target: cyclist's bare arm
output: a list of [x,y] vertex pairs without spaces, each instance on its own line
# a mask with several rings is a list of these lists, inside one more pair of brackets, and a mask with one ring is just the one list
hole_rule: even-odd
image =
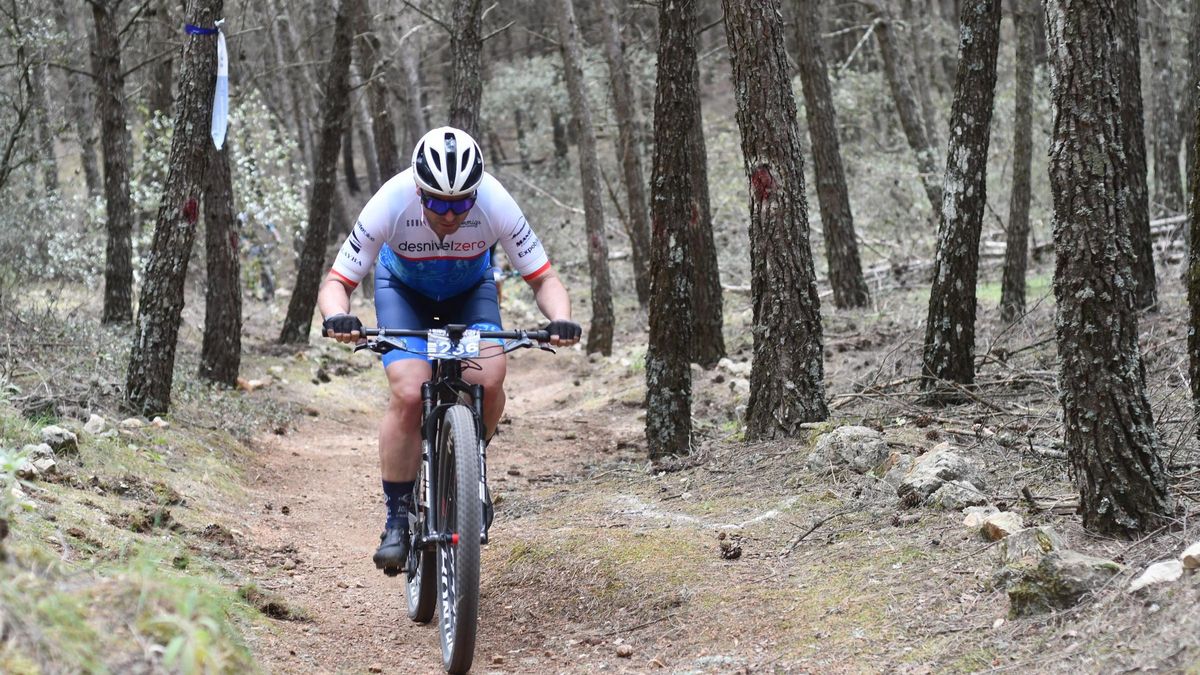
[[[322,316],[326,318],[350,313],[350,294],[352,289],[343,278],[335,272],[331,271],[323,282],[319,290],[317,304]],[[362,336],[356,331],[351,333],[337,333],[325,335],[341,342],[357,342]]]
[[[544,272],[526,281],[534,291],[536,302],[541,312],[551,321],[571,321],[571,312],[569,296],[565,287],[553,269],[548,267]],[[551,338],[551,345],[565,347],[570,346],[578,342],[578,337],[564,339],[559,337]]]

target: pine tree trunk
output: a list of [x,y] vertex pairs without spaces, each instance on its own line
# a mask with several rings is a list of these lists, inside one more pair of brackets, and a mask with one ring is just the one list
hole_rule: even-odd
[[[407,138],[402,147],[409,154],[429,126],[426,119],[422,102],[422,84],[420,74],[420,49],[405,44],[399,51],[399,55],[404,88],[404,120]],[[408,40],[416,41],[420,38],[413,34]]]
[[[173,113],[173,52],[159,58],[151,67],[151,75],[148,82],[147,101],[150,117],[160,114],[169,119]],[[171,0],[156,0],[154,9],[149,17],[150,31],[153,36],[149,46],[152,53],[160,52],[167,48],[175,37],[173,33],[177,26],[170,18],[170,8]]]
[[885,72],[907,142],[915,155],[920,179],[935,215],[940,213],[942,204],[942,187],[938,184],[939,172],[936,162],[937,150],[932,144],[932,139],[928,138],[925,125],[918,110],[918,105],[910,83],[910,76],[904,69],[904,62],[893,40],[890,16],[878,16],[875,32],[879,45]]
[[43,185],[47,193],[56,195],[59,191],[58,166],[54,137],[51,131],[50,114],[46,91],[47,83],[45,64],[34,64],[30,71],[29,86],[30,99],[33,103],[37,144],[40,150],[40,157]]
[[1172,216],[1183,212],[1185,208],[1179,158],[1180,144],[1180,131],[1174,103],[1178,92],[1171,54],[1172,40],[1169,9],[1163,0],[1156,0],[1147,3],[1149,17],[1148,28],[1152,37],[1151,89],[1154,108],[1152,117],[1155,176],[1153,205],[1156,212],[1163,216]]
[[[692,156],[696,159],[691,165],[691,189],[695,197],[696,217],[690,221],[690,254],[693,273],[692,300],[693,311],[692,360],[707,368],[713,368],[726,354],[723,333],[723,296],[713,232],[708,183],[706,142],[704,136],[698,62],[693,53],[690,74],[694,85],[684,91],[696,94],[691,107],[695,118],[689,129],[687,140],[693,147]],[[692,31],[698,30],[697,15],[692,15]]]
[[342,164],[346,188],[349,194],[356,194],[361,190],[354,162],[353,136],[354,132],[353,116],[353,99],[347,106],[343,127],[341,144]]
[[745,434],[749,440],[801,436],[801,424],[828,418],[823,382],[822,325],[810,244],[799,131],[783,45],[780,0],[723,0],[742,149],[749,182],[754,348]]
[[[131,351],[124,403],[129,409],[146,415],[168,411],[170,402],[176,344],[184,300],[184,284],[196,229],[211,144],[210,130],[217,61],[215,35],[188,35],[185,40],[179,89],[178,110],[168,163],[169,171],[160,202],[151,250],[148,257],[137,322],[137,336]],[[209,28],[222,14],[223,0],[191,0],[186,11],[188,23]]]
[[482,92],[481,60],[482,44],[482,0],[455,0],[450,45],[452,58],[451,73],[451,99],[449,113],[450,126],[463,130],[475,138],[480,138],[479,111]]
[[[614,113],[617,125],[616,158],[621,167],[629,214],[627,231],[630,241],[636,293],[640,305],[644,307],[649,302],[650,286],[649,258],[651,253],[646,191],[636,137],[637,124],[633,93],[625,57],[625,45],[621,34],[614,0],[603,0],[605,39],[605,53],[609,70]],[[521,127],[520,111],[517,110],[518,146],[523,144],[524,131]],[[526,155],[522,155],[523,164],[527,165]]]
[[957,399],[959,395],[942,386],[947,382],[971,386],[974,381],[974,347],[978,250],[986,198],[986,172],[995,82],[1000,20],[1000,3],[994,0],[967,0],[961,8],[960,56],[950,122],[950,143],[947,157],[937,250],[924,343],[922,387],[934,398]]
[[132,319],[132,223],[133,219],[129,180],[130,147],[133,142],[125,126],[127,117],[118,30],[114,15],[120,0],[97,0],[92,4],[96,39],[92,60],[96,81],[96,109],[100,119],[102,148],[104,157],[104,186],[107,223],[104,302],[101,321],[106,324],[127,323]]
[[[375,141],[374,132],[375,125],[371,117],[369,96],[363,96],[351,103],[352,109],[351,114],[357,118],[356,133],[359,145],[363,148],[364,162],[370,191],[373,195],[381,187],[383,180],[381,176],[378,162],[379,154]],[[351,79],[362,81],[356,77]],[[352,76],[354,72],[352,63]]]
[[697,0],[659,3],[659,30],[654,132],[659,142],[654,145],[651,200],[653,231],[651,250],[652,289],[649,310],[649,333],[646,357],[646,434],[650,458],[687,454],[692,446],[690,348],[693,324],[692,279],[689,232],[698,211],[691,190],[690,167],[698,161],[693,144],[688,143],[689,127],[697,120],[691,109],[697,96],[691,70],[696,58],[692,22]]
[[229,161],[229,147],[227,143],[222,151],[211,147],[204,204],[206,240],[206,267],[207,275],[205,324],[199,375],[211,381],[230,387],[235,386],[240,366],[242,321],[241,312],[242,307],[239,250],[240,225],[236,216]]
[[1000,312],[1003,320],[1012,322],[1025,312],[1026,273],[1028,258],[1029,216],[1031,196],[1032,132],[1032,97],[1034,73],[1034,34],[1039,7],[1036,0],[1012,0],[1014,5],[1012,12],[1016,36],[1014,113],[1013,176],[1002,283]]
[[[1188,43],[1188,77],[1185,81],[1184,106],[1181,116],[1182,137],[1188,151],[1186,166],[1189,192],[1194,195],[1193,183],[1197,156],[1194,147],[1191,143],[1196,127],[1197,112],[1200,108],[1200,7],[1193,4],[1190,10],[1190,23]],[[1194,199],[1189,202],[1193,209],[1197,206]]]
[[1135,256],[1133,272],[1136,281],[1135,304],[1140,310],[1156,306],[1157,294],[1149,211],[1149,203],[1142,91],[1140,70],[1141,66],[1138,26],[1137,2],[1115,2],[1116,20],[1113,37],[1121,47],[1114,52],[1115,64],[1122,103],[1118,112],[1122,118],[1122,143],[1128,159],[1127,169],[1130,173],[1129,192],[1131,224],[1131,234]]
[[603,201],[595,136],[581,68],[581,56],[572,0],[559,0],[559,37],[572,113],[572,121],[579,139],[579,159],[587,235],[589,269],[591,280],[592,315],[586,348],[587,353],[611,354],[614,325],[610,275],[607,260],[608,254],[602,205]]
[[[89,85],[80,74],[73,72],[66,72],[67,99],[66,103],[68,112],[73,121],[80,148],[80,161],[84,176],[88,196],[94,198],[102,193],[102,179],[99,171],[95,150],[95,135],[94,131],[95,113],[92,103],[92,93]],[[85,31],[80,23],[79,14],[74,12],[68,15],[65,3],[53,3],[55,24],[59,32],[69,35],[79,35]],[[93,32],[88,32],[89,53],[94,47],[95,40]]]
[[845,175],[840,150],[830,84],[820,44],[818,0],[797,0],[797,28],[799,35],[796,57],[799,67],[813,157],[817,191],[834,305],[839,308],[863,307],[869,302],[869,291],[862,273]]
[[342,138],[342,129],[349,103],[349,78],[352,28],[346,5],[341,4],[336,17],[332,49],[325,76],[325,87],[322,93],[320,118],[322,126],[313,167],[314,177],[308,210],[308,223],[301,255],[297,265],[296,282],[279,340],[283,344],[305,343],[308,339],[318,289],[325,269],[327,243],[334,206],[337,160]]
[[1138,347],[1138,318],[1133,301],[1132,247],[1128,206],[1129,182],[1120,109],[1124,103],[1114,52],[1119,52],[1116,9],[1121,0],[1046,0],[1048,39],[1051,51],[1055,116],[1050,161],[1050,180],[1053,197],[1056,264],[1057,334],[1065,442],[1080,492],[1084,527],[1104,534],[1134,536],[1159,526],[1171,511],[1164,468],[1159,455],[1151,410],[1145,392],[1145,372]]
[[[1190,313],[1188,336],[1189,375],[1194,415],[1200,418],[1200,162],[1196,162],[1189,177],[1191,209],[1189,216],[1189,262],[1185,278]],[[1191,142],[1191,151],[1193,156],[1200,157],[1200,106],[1193,110],[1194,117],[1192,128],[1194,138]],[[1196,434],[1200,438],[1200,425],[1194,429]]]
[[366,103],[369,111],[380,181],[386,181],[404,169],[397,147],[395,131],[390,112],[391,107],[388,98],[385,55],[382,51],[380,41],[371,28],[367,0],[354,0],[358,6],[356,13],[357,31],[360,35],[357,44],[357,50],[362,77],[366,83]]

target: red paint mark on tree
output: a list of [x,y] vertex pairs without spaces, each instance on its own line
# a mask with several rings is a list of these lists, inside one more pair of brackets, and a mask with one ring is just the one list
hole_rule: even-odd
[[239,234],[235,231],[229,233],[229,239],[230,249],[236,253],[239,247]]
[[763,165],[755,169],[751,176],[751,186],[758,201],[764,201],[768,198],[775,187],[775,181],[768,166]]
[[194,197],[189,197],[182,207],[182,215],[189,224],[194,224],[197,222],[199,211],[199,207],[197,199]]
[[697,224],[699,217],[699,212],[697,203],[693,200],[690,204],[690,213],[689,224],[693,226]]

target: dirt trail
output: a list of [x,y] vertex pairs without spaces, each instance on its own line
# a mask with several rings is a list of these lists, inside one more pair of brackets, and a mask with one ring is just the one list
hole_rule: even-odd
[[[253,547],[267,553],[257,571],[260,586],[278,593],[311,615],[311,622],[276,622],[276,631],[252,636],[253,647],[270,672],[436,672],[441,663],[436,623],[417,625],[406,618],[402,579],[385,577],[372,566],[371,555],[377,545],[383,516],[376,451],[376,419],[385,399],[382,374],[374,370],[322,386],[312,404],[319,416],[307,418],[295,432],[265,440],[261,471],[253,484],[245,530]],[[562,405],[575,387],[568,372],[584,358],[575,352],[556,355],[522,353],[510,361],[506,422],[489,452],[489,468],[493,489],[510,502],[541,483],[563,479],[588,459],[587,439],[597,434],[610,436],[616,431],[595,425],[602,417],[584,418],[566,411]],[[480,635],[476,651],[476,671],[516,668],[528,672],[531,663],[520,665],[521,647],[493,602],[482,603]],[[500,504],[492,539],[513,538],[514,527]],[[564,669],[555,655],[540,649],[530,653],[550,672]],[[482,570],[485,581],[494,555],[490,556],[486,546]]]

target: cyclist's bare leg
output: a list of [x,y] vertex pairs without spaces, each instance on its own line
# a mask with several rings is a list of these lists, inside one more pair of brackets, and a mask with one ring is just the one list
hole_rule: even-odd
[[[482,358],[477,361],[482,370],[471,369],[464,372],[464,379],[471,383],[483,385],[485,389],[483,417],[486,433],[493,435],[504,410],[506,399],[502,386],[506,375],[507,355],[501,354],[493,358]],[[491,343],[481,344],[481,356],[487,357],[500,351],[502,347]]]
[[379,438],[379,452],[382,478],[386,481],[398,482],[415,480],[420,463],[420,450],[421,384],[429,379],[432,367],[423,359],[404,359],[389,364],[386,369],[391,395],[380,425]]

